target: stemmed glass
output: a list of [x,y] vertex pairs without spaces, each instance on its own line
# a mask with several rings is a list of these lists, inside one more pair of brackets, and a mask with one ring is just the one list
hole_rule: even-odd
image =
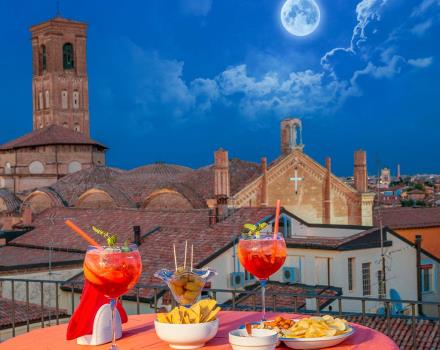
[[265,291],[268,278],[273,274],[278,271],[285,262],[287,251],[285,241],[282,234],[279,233],[275,235],[271,232],[261,233],[258,235],[244,236],[239,240],[238,249],[238,254],[240,262],[246,270],[259,279],[261,287],[262,301],[262,321],[266,321],[265,314],[266,310],[265,305]]
[[115,323],[115,311],[118,298],[134,287],[138,280],[142,270],[142,263],[136,244],[132,244],[127,246],[90,246],[88,247],[83,266],[85,278],[99,291],[109,299],[112,312],[112,344],[109,350],[119,350],[116,344]]

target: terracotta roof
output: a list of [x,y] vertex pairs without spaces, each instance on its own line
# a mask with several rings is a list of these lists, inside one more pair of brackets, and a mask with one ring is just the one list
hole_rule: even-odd
[[[397,208],[385,208],[381,209],[381,213],[383,225],[395,229],[415,228],[430,227],[440,227],[440,207],[426,208],[399,207]],[[374,224],[379,225],[379,213],[376,209],[374,212]]]
[[[379,331],[387,335],[398,345],[401,350],[409,350],[413,349],[412,344],[412,322],[411,318],[390,318],[388,322],[385,317],[375,316],[370,315],[363,318],[360,316],[344,316],[344,318],[351,322],[355,322]],[[431,350],[440,348],[440,321],[427,320],[416,318],[415,321],[416,350]],[[389,334],[387,331],[387,324],[389,321]]]
[[[26,324],[27,320],[31,323],[37,322],[41,322],[41,317],[42,311],[40,305],[29,303],[29,309],[26,303],[27,302],[15,301],[13,305],[12,300],[4,298],[0,298],[0,329],[10,328],[12,325],[12,307],[14,304],[15,314],[15,326]],[[44,307],[43,315],[46,320],[50,317],[53,321],[56,317],[56,308],[50,307]],[[60,309],[58,312],[59,317],[67,317],[68,315],[66,310]]]
[[16,211],[20,208],[21,202],[21,200],[17,197],[10,191],[9,190],[4,188],[0,188],[0,200],[4,202],[6,207],[6,211],[7,213],[11,213]]
[[[73,206],[81,194],[92,188],[102,189],[110,195],[120,207],[135,207],[141,205],[150,195],[159,190],[165,189],[178,192],[188,200],[194,208],[207,208],[206,200],[214,197],[214,166],[212,165],[195,170],[180,165],[157,163],[144,166],[128,171],[104,167],[97,167],[82,170],[64,177],[51,187],[68,203]],[[260,173],[260,168],[258,164],[234,159],[230,159],[230,186],[232,195],[246,185],[252,178]]]
[[26,147],[49,145],[61,145],[65,144],[74,145],[94,145],[103,148],[107,148],[103,144],[91,139],[82,133],[57,125],[49,125],[51,126],[35,130],[27,134],[7,143],[0,146],[0,150],[8,150]]
[[[268,295],[276,294],[276,306],[278,310],[293,312],[294,310],[294,301],[291,295],[284,295],[284,293],[294,294],[311,295],[313,296],[318,294],[328,296],[336,296],[341,295],[341,289],[332,287],[312,286],[297,283],[293,284],[271,281],[267,281],[266,292],[268,293],[266,305],[268,311],[273,311],[273,297]],[[255,297],[248,294],[243,294],[238,296],[235,301],[235,304],[238,309],[242,308],[247,309],[251,307],[261,308],[261,294],[258,292]],[[306,307],[306,302],[305,297],[296,297],[296,306],[297,310]],[[325,299],[323,298],[318,300],[321,309],[331,302],[332,299]],[[245,288],[248,289],[257,291],[261,288],[259,282]],[[225,305],[230,305],[232,301],[228,301]]]
[[175,175],[179,174],[194,171],[191,168],[183,166],[171,164],[161,163],[155,163],[136,168],[129,171],[126,173],[133,174],[146,174],[169,175]]
[[35,267],[48,266],[50,260],[55,267],[58,263],[62,263],[63,265],[79,263],[82,264],[84,254],[80,253],[76,253],[59,251],[51,251],[47,248],[40,249],[11,246],[6,246],[0,247],[0,271],[5,270],[25,268],[30,266]]

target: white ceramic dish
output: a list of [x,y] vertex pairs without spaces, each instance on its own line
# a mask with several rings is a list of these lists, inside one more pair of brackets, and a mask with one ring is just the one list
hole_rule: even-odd
[[319,349],[334,346],[343,342],[355,332],[353,328],[350,327],[348,332],[340,335],[328,337],[310,338],[280,338],[280,340],[284,342],[287,347],[294,349]]
[[168,343],[171,348],[176,349],[182,349],[186,350],[191,349],[196,349],[202,347],[217,334],[219,323],[218,319],[210,322],[194,324],[174,324],[162,323],[155,320],[155,328],[157,336],[162,340]]
[[274,350],[277,345],[278,341],[278,336],[276,331],[267,329],[252,329],[252,336],[247,336],[247,333],[245,329],[237,329],[229,332],[229,341],[231,345],[233,350]]

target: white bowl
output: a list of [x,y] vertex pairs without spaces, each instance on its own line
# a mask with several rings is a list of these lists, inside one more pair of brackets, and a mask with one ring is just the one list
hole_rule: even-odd
[[327,337],[311,338],[279,338],[284,342],[287,347],[294,349],[319,349],[334,346],[341,343],[355,332],[353,328],[349,328],[350,330],[346,333],[340,335]]
[[248,336],[246,329],[237,329],[229,332],[229,341],[231,345],[234,350],[274,350],[277,345],[278,341],[278,335],[276,331],[267,329],[252,329],[252,336]]
[[194,324],[176,324],[162,323],[155,320],[155,328],[157,336],[162,340],[168,343],[171,348],[178,349],[196,349],[204,346],[206,342],[212,339],[217,333],[219,325],[218,319],[210,322]]

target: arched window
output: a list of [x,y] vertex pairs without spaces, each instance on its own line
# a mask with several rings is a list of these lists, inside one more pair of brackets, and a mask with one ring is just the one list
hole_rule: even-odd
[[74,67],[74,55],[73,46],[71,43],[67,43],[63,45],[63,68],[66,69],[73,69]]
[[12,173],[12,169],[11,164],[12,163],[8,162],[5,164],[4,173],[6,174],[10,174]]
[[73,173],[78,171],[82,169],[82,164],[77,161],[73,161],[68,164],[68,173]]
[[40,66],[42,71],[45,71],[47,67],[47,58],[46,47],[45,45],[41,45],[40,50]]
[[78,91],[74,91],[73,94],[72,105],[74,109],[78,109],[79,107],[79,93]]
[[62,109],[67,109],[68,107],[68,95],[66,90],[63,90],[61,93],[61,101]]
[[77,123],[75,123],[74,127],[74,131],[75,131],[79,132],[80,130],[80,125]]
[[45,93],[45,106],[46,108],[50,108],[50,95],[49,90],[46,90]]

